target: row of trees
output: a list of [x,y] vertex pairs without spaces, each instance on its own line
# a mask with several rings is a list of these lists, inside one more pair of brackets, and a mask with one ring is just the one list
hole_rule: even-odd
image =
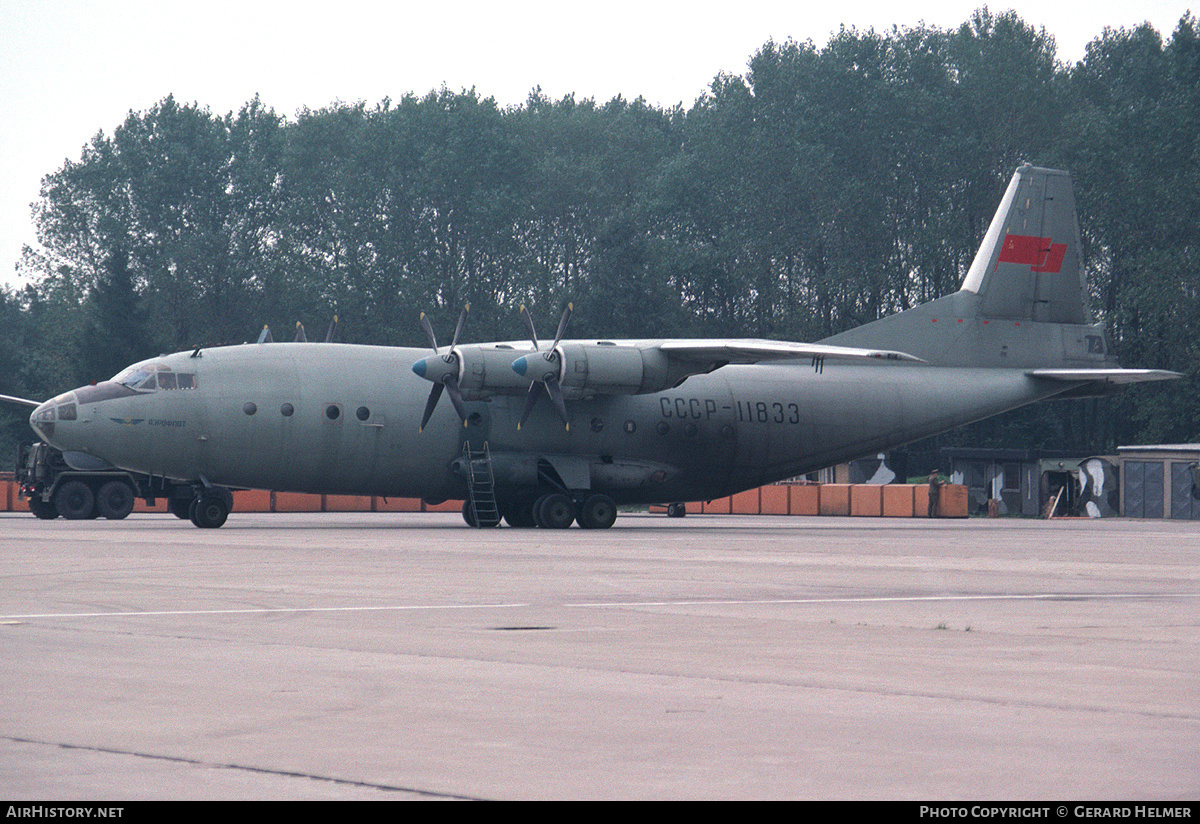
[[1198,262],[1200,215],[1200,43],[1194,18],[1185,17],[1167,40],[1149,26],[1102,33],[1074,67],[1057,63],[1053,38],[1010,13],[993,15],[983,8],[957,29],[842,30],[825,45],[766,42],[741,75],[721,75],[690,108],[660,109],[639,100],[551,100],[535,89],[523,105],[505,108],[471,90],[327,107],[284,118],[256,99],[224,117],[171,97],[93,139],[80,157],[47,176],[34,215],[41,243],[18,264],[30,287],[0,293],[0,392],[42,398],[161,351],[253,338],[264,322],[280,333],[299,319],[320,329],[337,313],[344,341],[424,345],[415,317],[425,309],[448,331],[463,302],[472,303],[469,340],[522,337],[515,309],[524,302],[549,321],[568,299],[577,304],[571,332],[583,336],[753,336],[811,341],[956,289],[1014,167],[1023,161],[1072,169],[1081,213],[1094,305],[1127,364],[1184,371],[1188,381],[1106,401],[1054,405],[979,428],[968,437],[1050,444],[1097,451],[1125,442],[1196,439],[1200,373],[1193,330],[1200,327]]

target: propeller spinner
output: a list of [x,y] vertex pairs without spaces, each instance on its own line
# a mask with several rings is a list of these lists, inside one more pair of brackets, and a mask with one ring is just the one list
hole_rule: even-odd
[[540,348],[532,319],[526,307],[522,305],[520,312],[528,328],[535,352],[517,359],[512,363],[512,368],[518,375],[527,376],[532,379],[522,414],[518,423],[518,431],[522,427],[532,410],[540,393],[539,385],[544,386],[546,393],[554,404],[564,423],[565,427],[569,432],[569,420],[560,384],[562,360],[558,347],[573,311],[573,304],[569,303],[564,311],[552,346],[543,352]]
[[448,392],[452,403],[465,427],[467,416],[459,383],[462,366],[462,359],[456,348],[469,310],[468,303],[460,315],[449,350],[443,354],[439,354],[436,338],[431,323],[423,311],[420,316],[420,323],[428,338],[435,355],[415,362],[412,367],[415,374],[432,382],[433,384],[420,425],[420,432],[424,429],[431,417],[444,389]]

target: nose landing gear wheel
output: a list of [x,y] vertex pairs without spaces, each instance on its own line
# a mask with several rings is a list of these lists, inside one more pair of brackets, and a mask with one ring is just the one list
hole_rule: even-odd
[[477,514],[475,507],[470,500],[466,500],[463,506],[463,517],[468,526],[474,528],[478,527],[487,528],[498,526],[500,522],[500,516],[496,515],[486,516],[481,520]]
[[190,517],[194,525],[200,528],[218,528],[224,524],[228,516],[230,509],[223,497],[215,494],[206,493],[193,502],[190,512]]

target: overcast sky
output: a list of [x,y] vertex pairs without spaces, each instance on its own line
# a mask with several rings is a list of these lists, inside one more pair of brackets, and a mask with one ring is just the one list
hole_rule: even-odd
[[[83,145],[100,130],[110,134],[130,110],[144,111],[169,94],[224,115],[257,95],[278,112],[292,117],[302,107],[319,108],[336,100],[375,102],[445,86],[455,91],[471,87],[505,105],[520,104],[535,85],[555,99],[573,91],[578,98],[644,97],[655,105],[692,104],[719,72],[742,73],[751,54],[767,40],[811,40],[820,47],[839,26],[882,30],[925,23],[944,28],[960,25],[983,3],[978,0],[787,2],[764,0],[607,0],[587,5],[556,0],[441,0],[437,2],[242,0],[179,3],[172,0],[0,0],[0,282],[17,283],[13,272],[22,244],[34,242],[29,205],[38,197],[40,178],[80,155]],[[1191,3],[1184,0],[1018,0],[990,5],[994,13],[1012,7],[1031,25],[1044,28],[1056,38],[1060,60],[1073,62],[1105,27],[1130,28],[1147,20],[1167,38]]]

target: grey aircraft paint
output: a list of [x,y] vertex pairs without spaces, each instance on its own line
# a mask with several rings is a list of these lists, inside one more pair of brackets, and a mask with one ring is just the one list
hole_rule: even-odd
[[[530,321],[531,341],[458,345],[461,321],[451,346],[429,350],[332,344],[266,342],[177,353],[137,364],[108,382],[64,394],[36,408],[30,425],[58,449],[90,453],[124,469],[195,483],[197,499],[216,506],[215,523],[192,515],[197,525],[214,526],[225,520],[212,487],[417,497],[433,500],[469,497],[464,443],[478,450],[487,442],[496,501],[510,523],[564,526],[571,522],[540,512],[548,498],[565,494],[568,506],[710,499],[890,448],[1046,398],[1102,393],[1116,384],[1178,377],[1170,372],[1121,368],[1110,353],[1102,326],[1089,322],[1074,203],[1067,173],[1025,166],[1017,170],[959,292],[813,344],[750,340],[561,341],[569,310],[551,347],[539,346]],[[608,526],[612,519],[595,517],[586,524]]]

